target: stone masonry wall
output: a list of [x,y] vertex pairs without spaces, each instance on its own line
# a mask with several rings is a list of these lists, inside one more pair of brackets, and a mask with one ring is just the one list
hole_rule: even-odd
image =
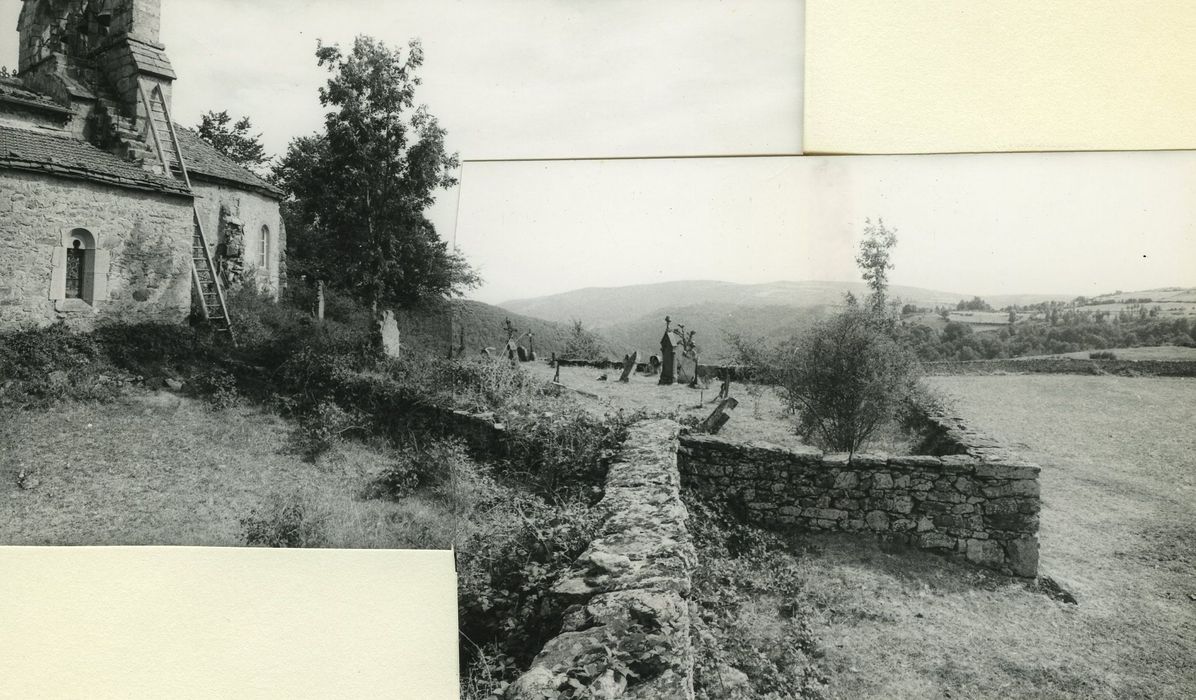
[[[46,325],[62,319],[77,329],[89,329],[99,320],[183,322],[190,310],[191,278],[189,273],[192,220],[190,199],[42,175],[8,170],[0,171],[0,327]],[[51,296],[54,249],[63,246],[64,237],[74,228],[88,229],[108,259],[106,294],[91,304],[78,299],[54,300]]]
[[[285,235],[282,225],[278,202],[272,198],[250,191],[236,188],[193,177],[192,190],[196,195],[195,204],[200,216],[211,253],[215,255],[220,229],[220,212],[222,205],[243,223],[244,231],[244,250],[246,270],[250,271],[259,286],[277,290],[282,266],[282,254],[285,249]],[[269,258],[264,266],[261,261],[259,252],[263,225],[270,231]]]
[[1196,377],[1196,362],[1189,361],[1141,360],[1101,360],[1066,358],[1043,358],[1039,359],[1018,359],[929,362],[922,365],[926,373],[932,375],[967,375],[1003,373],[1018,374],[1076,374],[1093,375],[1110,374],[1126,376],[1140,375],[1174,377]]
[[943,427],[936,443],[943,451],[960,453],[941,456],[902,456],[825,454],[813,448],[788,449],[764,444],[742,444],[707,435],[685,435],[680,439],[679,464],[685,484],[732,500],[752,522],[773,527],[874,534],[886,540],[967,559],[976,564],[1016,576],[1034,577],[1038,566],[1039,467],[1013,459],[990,443],[974,449],[950,443],[949,435],[964,436],[972,434],[956,425]]
[[[688,514],[680,499],[680,479],[677,467],[678,426],[673,420],[647,420],[632,426],[618,458],[608,472],[604,497],[598,505],[605,515],[599,535],[576,561],[572,572],[554,586],[552,594],[567,606],[561,633],[547,643],[528,671],[507,690],[507,698],[523,700],[557,697],[573,677],[592,693],[584,697],[664,699],[693,699],[693,654],[690,641],[690,615],[687,601],[696,557],[686,526]],[[629,678],[608,668],[607,648],[637,675]],[[597,678],[588,678],[583,670],[590,663],[603,670]]]

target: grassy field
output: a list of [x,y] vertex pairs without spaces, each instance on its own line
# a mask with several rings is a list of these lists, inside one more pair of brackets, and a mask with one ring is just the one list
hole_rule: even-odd
[[[0,545],[171,545],[236,546],[246,544],[241,520],[276,494],[299,493],[325,521],[329,547],[446,548],[453,540],[455,524],[436,504],[414,496],[397,503],[359,497],[368,479],[388,465],[388,450],[348,441],[312,465],[288,450],[292,425],[278,417],[246,405],[216,411],[201,402],[164,392],[132,394],[113,404],[68,404],[52,410],[0,413]],[[20,473],[26,472],[28,490],[18,485]]]
[[1092,352],[1113,352],[1119,360],[1127,360],[1196,361],[1196,348],[1179,346],[1150,346],[1148,347],[1116,348],[1100,351],[1084,351],[1064,354],[1015,358],[1019,359],[1068,358],[1077,359],[1088,359]]
[[1042,465],[1041,569],[1078,598],[1077,606],[1056,601],[1019,583],[922,553],[888,552],[846,536],[801,537],[798,565],[813,630],[822,641],[832,696],[847,698],[1023,698],[1196,698],[1196,511],[1196,380],[1071,376],[933,377],[933,385],[955,397],[962,415]]

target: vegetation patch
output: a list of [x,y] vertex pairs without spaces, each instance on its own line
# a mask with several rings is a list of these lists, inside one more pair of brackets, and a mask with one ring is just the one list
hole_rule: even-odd
[[740,521],[726,507],[689,491],[682,493],[690,516],[688,523],[700,561],[694,573],[691,599],[697,604],[698,618],[694,620],[695,674],[695,694],[700,699],[793,698],[810,699],[828,697],[820,643],[811,630],[804,586],[797,565],[801,552],[780,535],[764,531]]

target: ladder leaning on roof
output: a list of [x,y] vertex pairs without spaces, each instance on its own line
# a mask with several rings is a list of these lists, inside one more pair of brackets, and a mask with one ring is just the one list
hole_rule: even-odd
[[[198,209],[193,205],[194,230],[192,241],[191,269],[193,285],[199,295],[204,316],[218,333],[227,333],[230,340],[235,343],[228,309],[219,276],[209,248]],[[148,127],[157,153],[166,172],[173,177],[181,178],[190,190],[191,183],[168,107],[160,86],[156,86],[147,94],[143,86],[138,84],[140,98],[149,120]]]

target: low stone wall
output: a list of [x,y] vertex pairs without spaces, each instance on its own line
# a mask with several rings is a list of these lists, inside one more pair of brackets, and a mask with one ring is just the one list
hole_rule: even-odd
[[1029,374],[1081,374],[1094,375],[1107,374],[1130,376],[1196,377],[1196,362],[1190,361],[1132,360],[1102,360],[1061,358],[1041,359],[1010,359],[934,362],[922,363],[923,370],[930,375],[980,375],[1000,373]]
[[[507,698],[525,700],[555,697],[575,680],[592,693],[584,697],[674,699],[693,698],[693,667],[688,600],[696,557],[686,526],[688,514],[680,499],[680,478],[677,466],[678,424],[658,418],[633,425],[616,461],[608,471],[604,499],[597,505],[604,513],[599,535],[576,562],[571,573],[556,584],[551,593],[567,606],[561,633],[547,643],[528,671],[507,690]],[[612,660],[633,672],[633,677],[612,668]]]
[[1012,575],[1031,578],[1038,573],[1039,467],[1012,459],[995,442],[985,439],[973,446],[952,441],[978,436],[941,416],[928,416],[927,421],[937,427],[936,443],[945,456],[902,456],[826,454],[812,448],[789,449],[765,444],[742,444],[707,435],[687,435],[680,438],[679,466],[686,485],[732,500],[751,522],[773,527],[875,534],[885,540],[951,555]]

